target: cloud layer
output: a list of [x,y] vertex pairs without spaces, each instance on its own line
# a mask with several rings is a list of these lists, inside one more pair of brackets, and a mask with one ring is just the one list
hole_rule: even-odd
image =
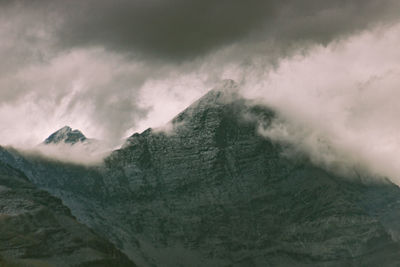
[[280,115],[270,128],[260,130],[261,134],[273,140],[292,144],[299,151],[307,153],[315,163],[338,170],[355,173],[366,170],[374,175],[385,176],[400,184],[400,126],[399,122],[400,108],[397,101],[400,97],[400,53],[398,49],[400,42],[400,24],[384,29],[377,29],[325,47],[318,45],[305,56],[298,56],[282,61],[279,67],[274,71],[248,78],[243,92],[247,97],[255,99],[278,110]]
[[245,2],[240,0],[208,0],[198,1],[170,0],[166,1],[120,0],[111,1],[101,0],[66,1],[59,0],[21,1],[7,1],[9,6],[22,13],[22,17],[32,17],[36,19],[35,24],[54,25],[49,31],[56,45],[63,49],[86,46],[101,46],[116,52],[126,52],[145,57],[160,58],[164,60],[182,60],[200,56],[225,46],[241,42],[256,42],[268,40],[276,41],[281,46],[293,46],[292,42],[305,41],[326,43],[337,37],[383,22],[389,21],[398,15],[399,2],[394,0],[383,0],[378,2],[373,0],[336,0],[328,1],[306,0],[250,0]]

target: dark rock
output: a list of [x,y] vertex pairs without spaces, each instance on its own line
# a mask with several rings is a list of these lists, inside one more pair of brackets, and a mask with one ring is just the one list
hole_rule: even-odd
[[87,227],[77,222],[68,208],[64,206],[60,200],[43,191],[36,189],[20,171],[0,162],[0,266],[136,266],[108,241],[100,237]]
[[63,143],[70,144],[72,145],[80,142],[84,142],[87,138],[83,135],[81,131],[77,130],[72,130],[69,126],[65,126],[52,134],[44,141],[44,144],[56,144]]

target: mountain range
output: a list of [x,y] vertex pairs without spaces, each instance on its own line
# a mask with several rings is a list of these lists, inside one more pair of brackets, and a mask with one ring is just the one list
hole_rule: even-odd
[[[289,145],[272,141],[259,135],[260,124],[267,129],[277,114],[272,109],[241,98],[238,93],[238,85],[231,81],[225,81],[180,113],[163,127],[132,134],[119,149],[115,150],[100,163],[88,165],[64,162],[53,158],[24,153],[12,148],[0,148],[0,257],[7,263],[43,266],[43,262],[51,266],[158,266],[400,266],[400,188],[386,179],[377,180],[358,175],[344,176],[315,165],[304,154],[288,157],[284,153]],[[46,138],[45,144],[64,143],[74,145],[87,139],[80,131],[65,127]]]

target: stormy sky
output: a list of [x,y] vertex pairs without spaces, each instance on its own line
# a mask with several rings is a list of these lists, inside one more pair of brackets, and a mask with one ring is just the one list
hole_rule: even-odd
[[[176,0],[0,0],[0,138],[3,145],[25,146],[37,144],[53,131],[65,125],[81,129],[87,136],[119,142],[121,138],[149,127],[162,125],[197,98],[223,79],[235,79],[241,86],[243,95],[256,99],[277,109],[283,115],[274,131],[262,131],[267,137],[296,142],[325,164],[332,155],[353,154],[358,158],[354,163],[368,165],[369,161],[400,152],[400,140],[396,139],[399,110],[395,101],[400,95],[398,72],[400,57],[397,51],[400,44],[400,2],[396,0],[246,0],[206,0],[198,1]],[[326,156],[316,140],[326,140],[335,152]],[[357,136],[363,136],[366,147],[355,141]],[[298,122],[307,129],[298,130]],[[304,136],[290,135],[291,130]]]

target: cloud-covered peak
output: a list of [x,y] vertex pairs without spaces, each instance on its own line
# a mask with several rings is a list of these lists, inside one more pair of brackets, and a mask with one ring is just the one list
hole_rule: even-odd
[[19,150],[28,154],[33,154],[42,156],[56,160],[65,162],[81,164],[96,164],[102,162],[103,158],[107,156],[111,151],[113,146],[109,141],[87,138],[79,129],[73,129],[69,126],[64,126],[49,136],[44,142],[32,149],[28,148],[23,148]]

